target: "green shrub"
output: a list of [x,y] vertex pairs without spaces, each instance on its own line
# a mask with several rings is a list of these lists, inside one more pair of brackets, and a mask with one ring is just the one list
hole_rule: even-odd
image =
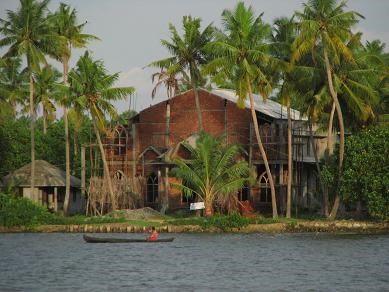
[[234,214],[226,216],[220,215],[215,215],[207,219],[204,223],[204,227],[216,227],[224,231],[226,231],[230,230],[234,228],[241,228],[250,224],[251,220],[248,218],[237,213],[232,213]]
[[352,203],[359,201],[367,207],[368,212],[371,217],[384,220],[389,218],[389,191],[388,187],[389,183],[389,126],[383,125],[367,129],[359,133],[348,138],[345,147],[344,172],[342,177],[341,192],[345,202]]
[[17,197],[8,194],[0,193],[0,224],[7,227],[16,226],[25,226],[31,228],[36,225],[45,222],[49,221],[53,215],[48,212],[46,208],[38,204],[34,203],[30,200],[26,198]]

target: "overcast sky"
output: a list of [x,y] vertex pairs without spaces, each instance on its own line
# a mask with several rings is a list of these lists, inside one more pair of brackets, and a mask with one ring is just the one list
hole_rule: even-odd
[[[151,62],[168,56],[168,52],[160,45],[160,40],[169,38],[168,24],[173,23],[177,28],[181,26],[182,15],[190,15],[202,18],[202,28],[212,22],[219,27],[221,12],[225,9],[233,9],[238,1],[225,0],[96,0],[51,0],[49,8],[53,11],[57,9],[60,1],[66,3],[77,9],[79,22],[87,21],[84,32],[98,36],[102,40],[92,42],[87,48],[93,52],[94,58],[103,60],[106,67],[111,73],[121,72],[119,86],[134,86],[136,90],[136,102],[132,101],[132,105],[136,104],[136,110],[140,110],[164,99],[164,89],[160,90],[159,97],[152,100],[150,96],[153,86],[151,82],[151,74],[157,70],[143,67]],[[349,9],[357,11],[365,17],[354,30],[363,32],[364,40],[378,39],[389,44],[389,23],[388,19],[389,7],[389,0],[349,0],[348,5]],[[264,12],[263,19],[268,22],[272,22],[275,18],[282,16],[291,16],[294,11],[302,9],[303,0],[253,0],[244,2],[252,6],[257,14]],[[4,18],[8,9],[16,10],[20,2],[16,0],[0,0],[0,17]],[[120,113],[129,108],[130,100],[117,103],[117,108]],[[78,50],[73,53],[71,63],[72,67],[84,50]]]

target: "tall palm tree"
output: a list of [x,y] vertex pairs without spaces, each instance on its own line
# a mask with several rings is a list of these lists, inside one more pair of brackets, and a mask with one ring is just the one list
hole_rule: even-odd
[[5,56],[26,56],[27,69],[29,77],[29,97],[30,109],[31,131],[31,190],[34,190],[35,164],[35,122],[34,99],[34,89],[33,72],[39,72],[41,63],[46,63],[45,55],[53,51],[53,48],[57,47],[58,39],[54,33],[50,24],[50,18],[47,17],[49,0],[43,0],[40,2],[33,0],[20,0],[20,5],[17,11],[7,10],[7,19],[0,19],[0,32],[5,37],[0,40],[0,47],[8,46],[8,50]]
[[47,133],[48,123],[55,119],[55,110],[56,112],[55,104],[59,99],[63,88],[59,86],[59,80],[61,77],[61,73],[56,69],[49,65],[47,65],[42,69],[40,73],[34,74],[34,79],[36,84],[35,97],[36,95],[35,101],[36,105],[41,104],[42,106],[43,120],[43,131],[45,135]]
[[187,197],[196,195],[205,202],[205,216],[211,216],[213,213],[213,204],[218,197],[227,196],[232,193],[236,193],[245,186],[249,180],[250,174],[250,168],[245,160],[237,160],[241,152],[241,148],[236,145],[230,145],[222,146],[221,139],[217,139],[205,132],[201,132],[194,148],[187,143],[186,147],[191,154],[191,160],[177,159],[174,161],[176,166],[172,171],[173,175],[182,179],[182,183],[173,184],[182,190]]
[[[78,24],[77,17],[77,11],[68,5],[61,3],[59,8],[54,15],[53,22],[54,28],[59,36],[61,37],[61,46],[56,57],[58,58],[63,65],[63,83],[66,87],[68,84],[69,61],[71,57],[72,48],[81,48],[86,47],[88,41],[99,39],[92,35],[81,33],[86,23]],[[70,196],[70,148],[69,133],[68,110],[66,106],[63,106],[65,135],[66,169],[66,187],[64,203],[64,212],[67,213]]]
[[292,180],[293,176],[292,163],[292,132],[291,107],[291,98],[296,92],[293,73],[291,66],[288,66],[290,61],[291,51],[291,47],[296,35],[296,26],[292,19],[284,18],[279,18],[274,21],[274,27],[273,25],[274,32],[273,39],[274,43],[273,54],[282,62],[280,68],[282,68],[280,79],[281,79],[280,92],[280,98],[283,103],[286,103],[287,111],[287,120],[288,118],[287,127],[287,141],[288,163],[287,190],[287,197],[286,218],[291,218],[292,187]]
[[70,95],[65,102],[65,106],[72,106],[81,111],[88,112],[91,116],[93,125],[103,162],[104,170],[107,179],[113,211],[117,208],[117,203],[114,196],[112,184],[108,166],[105,156],[105,154],[100,135],[100,131],[104,131],[105,114],[115,117],[117,114],[115,109],[111,102],[124,98],[134,92],[134,87],[112,87],[114,83],[118,80],[119,74],[117,73],[111,75],[107,73],[106,69],[101,61],[95,61],[90,57],[87,51],[78,61],[75,68],[69,74],[69,81]]
[[[364,18],[359,13],[352,11],[346,11],[346,2],[343,1],[338,4],[338,0],[308,0],[308,3],[303,4],[304,8],[303,12],[294,12],[299,22],[299,33],[294,43],[294,52],[292,56],[292,61],[298,60],[304,55],[308,53],[316,53],[316,48],[319,48],[324,61],[324,67],[326,72],[329,91],[334,102],[338,119],[340,135],[339,153],[338,180],[341,178],[344,154],[344,124],[341,106],[338,97],[333,78],[333,65],[338,63],[341,55],[349,62],[354,62],[354,58],[352,52],[345,44],[345,40],[350,38],[353,34],[351,28],[358,23],[358,18]],[[330,219],[335,219],[340,202],[340,198],[337,193],[334,205],[330,214]]]
[[[352,38],[346,42],[346,46],[352,51],[355,57],[355,63],[346,62],[340,55],[340,62],[334,65],[332,73],[334,81],[334,85],[345,116],[345,120],[349,120],[347,129],[351,130],[361,123],[363,123],[369,118],[373,116],[372,109],[379,99],[377,93],[374,89],[375,80],[377,80],[377,70],[368,67],[365,63],[365,54],[361,50],[360,37],[362,36],[359,33],[352,36]],[[328,121],[327,142],[325,159],[326,165],[329,159],[328,154],[329,154],[330,140],[335,109],[334,103],[331,97],[328,83],[324,82],[326,74],[322,58],[316,58],[315,80],[309,82],[311,88],[313,88],[313,93],[305,96],[302,102],[303,106],[303,111],[306,112],[312,122],[317,122],[321,120],[323,123]],[[328,210],[328,188],[331,186],[325,186],[324,191],[324,214],[329,217]],[[325,110],[330,112],[329,116]]]
[[257,90],[265,100],[272,91],[272,87],[265,73],[265,66],[269,64],[270,56],[268,53],[268,45],[266,41],[271,36],[271,27],[262,21],[261,16],[255,17],[251,6],[246,8],[243,2],[239,2],[234,11],[224,10],[222,14],[223,33],[219,33],[216,41],[209,43],[207,49],[214,54],[214,59],[206,65],[204,71],[213,74],[214,78],[217,83],[222,82],[226,79],[231,79],[238,96],[238,105],[243,107],[245,99],[249,96],[252,119],[256,137],[262,159],[263,159],[271,190],[272,202],[272,210],[274,218],[278,217],[274,181],[270,169],[266,153],[260,135],[253,94],[253,89]]
[[166,70],[166,73],[171,76],[176,76],[179,72],[183,75],[189,75],[192,88],[194,92],[197,113],[199,124],[199,132],[203,130],[201,110],[197,87],[202,80],[203,79],[200,73],[200,67],[207,62],[207,55],[204,49],[205,45],[212,40],[213,34],[213,28],[211,24],[206,27],[203,31],[200,31],[200,27],[201,19],[188,16],[184,16],[182,21],[183,25],[183,35],[181,38],[174,25],[170,24],[169,28],[171,35],[171,41],[163,40],[161,42],[162,46],[166,47],[172,56],[167,58],[152,62],[149,66],[157,67],[163,70]]

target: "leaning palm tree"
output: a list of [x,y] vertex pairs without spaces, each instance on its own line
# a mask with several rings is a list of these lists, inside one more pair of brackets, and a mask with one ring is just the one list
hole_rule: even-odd
[[[63,65],[63,83],[66,87],[68,84],[69,61],[71,56],[72,48],[81,48],[85,47],[88,41],[98,39],[98,38],[92,35],[81,33],[86,23],[78,24],[77,21],[77,11],[64,3],[61,3],[59,8],[54,15],[53,21],[53,25],[56,32],[61,38],[61,44],[60,48],[57,52],[56,57]],[[66,214],[70,196],[70,150],[69,133],[68,110],[66,106],[63,107],[64,115],[65,136],[66,168],[66,187],[64,203],[64,211]]]
[[79,110],[90,114],[103,162],[104,170],[107,180],[113,211],[117,208],[107,162],[105,156],[104,150],[100,136],[100,131],[105,131],[104,123],[106,113],[113,117],[117,115],[116,111],[111,102],[122,99],[134,92],[134,87],[112,87],[114,83],[118,80],[119,74],[117,73],[111,75],[107,73],[106,69],[101,61],[95,61],[90,57],[87,51],[78,61],[75,68],[69,74],[69,83],[70,95],[65,101],[66,106],[72,106]]
[[182,190],[185,196],[188,197],[195,195],[200,199],[204,201],[205,209],[205,216],[211,216],[213,213],[213,206],[216,199],[230,195],[232,193],[236,193],[248,183],[250,178],[250,169],[247,163],[244,159],[238,159],[241,154],[241,148],[237,145],[230,145],[222,146],[222,139],[218,139],[202,131],[193,148],[190,144],[184,144],[191,154],[190,160],[178,159],[175,160],[176,167],[172,169],[172,174],[181,179],[183,183],[175,183],[174,186]]
[[[348,129],[351,129],[361,123],[365,123],[368,119],[374,115],[372,108],[377,104],[379,98],[376,90],[374,90],[374,86],[379,75],[379,71],[374,68],[369,68],[366,63],[366,56],[362,49],[360,42],[361,35],[357,33],[349,40],[346,43],[347,48],[350,49],[355,57],[355,63],[348,62],[340,55],[340,62],[334,65],[332,73],[334,81],[334,85],[337,92],[338,98],[342,106],[345,120],[350,120]],[[311,121],[328,120],[327,143],[325,161],[328,162],[329,156],[330,139],[335,109],[333,101],[330,94],[330,90],[327,82],[323,82],[325,79],[326,73],[323,66],[320,65],[324,62],[321,58],[317,58],[316,81],[310,82],[311,87],[317,87],[314,94],[306,97],[303,102],[305,110]],[[325,186],[324,191],[324,213],[328,218],[328,204],[329,206],[328,190],[329,186]],[[326,108],[330,111],[329,115],[325,113]]]
[[[292,57],[292,62],[299,60],[304,55],[308,53],[316,53],[316,47],[321,49],[320,54],[322,55],[326,72],[329,91],[334,102],[338,119],[340,135],[339,153],[338,180],[341,178],[344,154],[344,124],[341,106],[338,98],[338,94],[334,85],[334,81],[332,72],[334,64],[338,64],[341,56],[347,61],[353,63],[354,59],[353,55],[350,49],[346,46],[345,41],[353,35],[351,28],[358,23],[358,18],[364,18],[359,13],[352,11],[346,11],[346,2],[343,1],[338,4],[338,0],[309,0],[304,6],[303,12],[294,12],[298,20],[299,33],[294,43],[294,51]],[[340,198],[337,193],[334,205],[330,214],[330,219],[335,219],[340,202]]]
[[33,0],[20,0],[20,5],[17,11],[7,10],[7,19],[0,19],[0,33],[5,37],[0,40],[0,47],[8,46],[8,50],[5,56],[25,56],[29,78],[29,99],[30,109],[31,131],[31,190],[34,190],[35,164],[35,122],[34,99],[34,87],[33,72],[39,72],[41,63],[46,63],[45,55],[53,51],[53,48],[57,47],[58,39],[54,33],[50,24],[50,17],[47,17],[49,0],[43,0],[40,2]]
[[170,24],[169,28],[171,35],[171,41],[163,40],[162,39],[161,44],[168,49],[172,56],[167,58],[152,62],[149,66],[157,67],[163,70],[165,70],[168,76],[175,76],[180,73],[185,76],[187,74],[190,78],[191,86],[194,92],[197,113],[199,124],[199,132],[203,130],[201,110],[197,87],[202,80],[203,82],[200,72],[200,67],[207,62],[207,55],[204,49],[205,45],[212,40],[213,34],[213,30],[212,25],[208,25],[203,31],[200,31],[200,26],[201,20],[198,18],[193,18],[190,16],[183,16],[183,35],[181,38],[174,25]]
[[218,83],[223,83],[227,79],[231,79],[238,96],[238,105],[242,107],[248,95],[249,96],[252,119],[257,140],[261,156],[263,160],[271,189],[273,218],[278,217],[274,182],[270,169],[266,153],[260,135],[253,94],[253,89],[257,90],[265,99],[271,94],[272,87],[265,73],[265,66],[269,64],[270,56],[268,53],[268,46],[265,41],[270,37],[271,31],[271,27],[262,21],[261,16],[255,17],[252,7],[246,8],[243,2],[239,2],[234,11],[224,10],[222,14],[222,21],[224,29],[224,33],[220,33],[216,41],[209,43],[207,49],[214,54],[214,59],[206,65],[204,71],[214,75],[214,80]]

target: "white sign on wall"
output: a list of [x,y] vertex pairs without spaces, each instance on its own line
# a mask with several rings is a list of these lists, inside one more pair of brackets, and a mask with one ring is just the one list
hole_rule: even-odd
[[191,203],[190,206],[190,210],[196,210],[205,209],[205,207],[204,202],[194,202],[196,203]]

